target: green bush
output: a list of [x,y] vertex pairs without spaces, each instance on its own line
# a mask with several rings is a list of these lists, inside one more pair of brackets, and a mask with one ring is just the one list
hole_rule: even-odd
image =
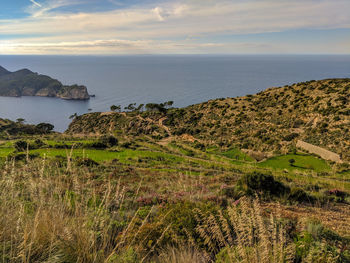
[[112,147],[118,145],[118,139],[115,137],[110,135],[108,136],[104,136],[99,139],[99,143],[100,142],[103,144],[107,145],[108,147]]
[[272,175],[268,175],[258,172],[252,172],[254,173],[247,174],[241,177],[237,184],[237,189],[243,192],[248,195],[253,195],[259,193],[264,194],[262,195],[276,196],[280,197],[290,192],[290,188],[278,181],[276,181]]
[[29,147],[28,143],[26,141],[22,140],[17,140],[19,141],[16,141],[13,145],[16,150],[20,152],[26,151]]
[[314,201],[314,198],[305,192],[303,189],[296,187],[297,188],[292,188],[289,195],[289,200],[291,200],[296,201],[301,203],[306,202],[304,203],[309,203]]
[[76,158],[75,163],[78,166],[84,166],[89,167],[98,166],[99,164],[99,163],[89,158]]
[[338,249],[341,247],[346,247],[350,244],[350,240],[340,236],[336,233],[326,228],[317,221],[312,221],[307,224],[306,229],[295,237],[294,241],[296,245],[296,256],[294,262],[304,262],[306,258],[310,262],[350,262],[349,253],[345,250]]

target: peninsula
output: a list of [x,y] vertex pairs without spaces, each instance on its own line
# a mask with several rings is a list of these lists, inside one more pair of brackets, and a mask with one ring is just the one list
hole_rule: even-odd
[[68,100],[86,100],[90,99],[90,95],[89,95],[86,87],[81,85],[72,85],[70,86],[64,85],[59,81],[48,76],[35,73],[27,69],[24,69],[13,72],[11,72],[0,66],[0,96],[16,97],[27,96],[55,97]]

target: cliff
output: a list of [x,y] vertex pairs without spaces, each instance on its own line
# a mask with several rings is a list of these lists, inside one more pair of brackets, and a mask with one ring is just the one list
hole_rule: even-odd
[[169,137],[189,136],[206,145],[218,145],[224,147],[235,147],[252,151],[279,154],[283,154],[296,149],[296,145],[299,140],[321,147],[340,155],[341,159],[346,161],[350,160],[350,79],[328,79],[324,80],[304,82],[277,88],[271,88],[254,95],[249,95],[237,98],[227,98],[217,99],[179,109],[169,109],[165,112],[151,111],[101,114],[96,112],[76,117],[69,127],[67,133],[91,134],[120,133],[129,136],[149,135],[160,140]]
[[0,96],[8,96],[12,97],[29,96],[55,97],[70,100],[88,100],[90,97],[87,90],[86,86],[71,85],[73,86],[65,86],[59,81],[48,76],[38,74],[31,71],[27,69],[23,69],[15,72],[11,72],[0,66]]

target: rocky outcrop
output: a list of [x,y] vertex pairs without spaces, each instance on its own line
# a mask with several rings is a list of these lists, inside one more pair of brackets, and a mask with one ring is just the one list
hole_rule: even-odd
[[64,99],[73,100],[88,100],[90,97],[90,95],[89,95],[86,87],[85,86],[81,86],[75,85],[73,86],[65,86],[58,92],[57,97]]
[[74,85],[70,86],[65,86],[59,81],[48,76],[38,74],[31,71],[27,69],[23,69],[15,72],[10,72],[0,66],[0,96],[8,96],[12,97],[29,96],[54,97],[60,98],[68,100],[88,100],[90,96],[85,86]]
[[[49,97],[57,97],[57,91],[55,89],[51,88],[43,88],[36,92],[34,96]],[[23,93],[22,94],[24,97]],[[29,95],[32,96],[34,95]]]

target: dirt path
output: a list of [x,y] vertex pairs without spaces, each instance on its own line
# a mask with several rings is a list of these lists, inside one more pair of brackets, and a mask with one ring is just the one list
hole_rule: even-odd
[[172,137],[172,134],[169,128],[162,123],[168,118],[166,117],[162,117],[164,118],[159,119],[158,123],[160,127],[161,127],[165,130],[166,130],[170,137],[171,135]]
[[167,146],[171,141],[175,140],[175,137],[171,136],[169,137],[164,138],[157,142],[157,144],[164,146]]

